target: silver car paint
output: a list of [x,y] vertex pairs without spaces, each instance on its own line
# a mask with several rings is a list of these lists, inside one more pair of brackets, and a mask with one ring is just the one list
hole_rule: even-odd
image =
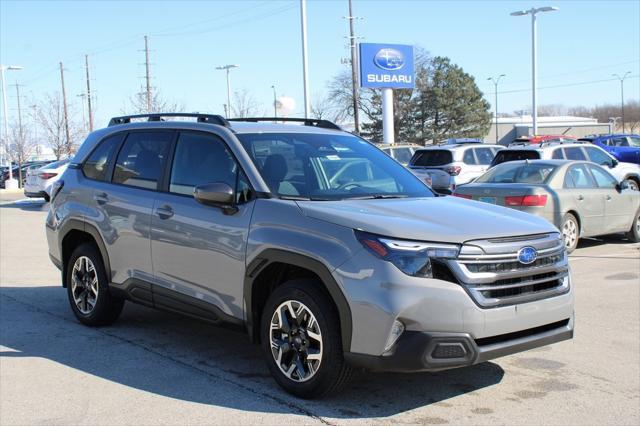
[[[573,294],[517,305],[486,310],[479,308],[460,285],[438,280],[409,277],[389,263],[376,258],[363,249],[352,230],[359,229],[392,237],[461,243],[472,239],[527,235],[554,232],[553,226],[540,219],[517,211],[445,197],[424,199],[360,200],[333,202],[313,202],[260,198],[242,206],[237,216],[225,217],[214,207],[201,206],[187,198],[176,200],[164,194],[85,179],[79,169],[71,168],[64,174],[65,190],[52,204],[46,233],[53,258],[61,258],[57,233],[68,219],[79,218],[98,229],[106,247],[110,261],[113,281],[120,284],[130,277],[137,277],[213,303],[232,316],[242,318],[246,313],[242,284],[245,268],[266,249],[275,248],[309,257],[322,263],[334,277],[349,304],[352,322],[352,344],[344,350],[374,355],[382,354],[391,325],[396,318],[401,318],[410,330],[467,332],[477,338],[535,327],[573,316]],[[170,122],[171,128],[209,131],[223,138],[238,160],[255,190],[267,192],[268,188],[236,137],[229,130],[219,126],[192,123]],[[130,129],[166,128],[167,122],[115,126],[92,133],[72,162],[79,164],[85,160],[97,142],[109,134]],[[175,214],[169,223],[154,220],[154,209],[167,201],[174,205]],[[267,126],[265,131],[332,132],[328,130],[285,126]],[[236,132],[261,130],[258,125],[237,126]],[[104,192],[109,201],[99,206],[96,199]]]

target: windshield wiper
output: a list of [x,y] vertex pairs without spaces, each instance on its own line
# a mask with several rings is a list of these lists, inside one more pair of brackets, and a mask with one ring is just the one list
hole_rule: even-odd
[[343,199],[350,200],[354,200],[375,199],[387,199],[402,198],[406,198],[409,196],[402,194],[373,194],[364,196],[356,197],[348,197]]

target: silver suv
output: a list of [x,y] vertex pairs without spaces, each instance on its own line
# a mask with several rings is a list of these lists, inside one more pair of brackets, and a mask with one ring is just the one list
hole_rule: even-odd
[[[79,321],[90,326],[108,325],[117,319],[126,300],[186,315],[216,324],[229,324],[247,332],[251,342],[260,342],[270,371],[283,389],[302,397],[317,397],[339,391],[355,368],[394,371],[425,371],[461,367],[573,337],[573,294],[564,242],[555,228],[543,219],[509,209],[455,198],[437,196],[410,172],[374,146],[326,121],[299,119],[301,125],[262,123],[260,119],[228,120],[216,115],[174,114],[115,117],[107,128],[91,133],[53,190],[46,230],[51,260],[61,270],[71,307]],[[172,120],[173,116],[195,117],[196,122]]]

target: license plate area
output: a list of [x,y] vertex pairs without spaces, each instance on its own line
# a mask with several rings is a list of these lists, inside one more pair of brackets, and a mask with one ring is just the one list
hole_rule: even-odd
[[480,197],[479,196],[478,201],[487,203],[492,204],[496,204],[496,197]]

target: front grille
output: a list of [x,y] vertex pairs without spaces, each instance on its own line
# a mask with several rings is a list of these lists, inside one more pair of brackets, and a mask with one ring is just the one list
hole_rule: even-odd
[[[526,302],[556,296],[567,292],[569,288],[569,278],[568,265],[564,243],[558,233],[533,236],[483,240],[468,242],[462,247],[459,258],[448,262],[453,274],[480,306],[488,308]],[[523,264],[518,261],[518,251],[525,246],[535,247],[539,257],[531,264]]]

